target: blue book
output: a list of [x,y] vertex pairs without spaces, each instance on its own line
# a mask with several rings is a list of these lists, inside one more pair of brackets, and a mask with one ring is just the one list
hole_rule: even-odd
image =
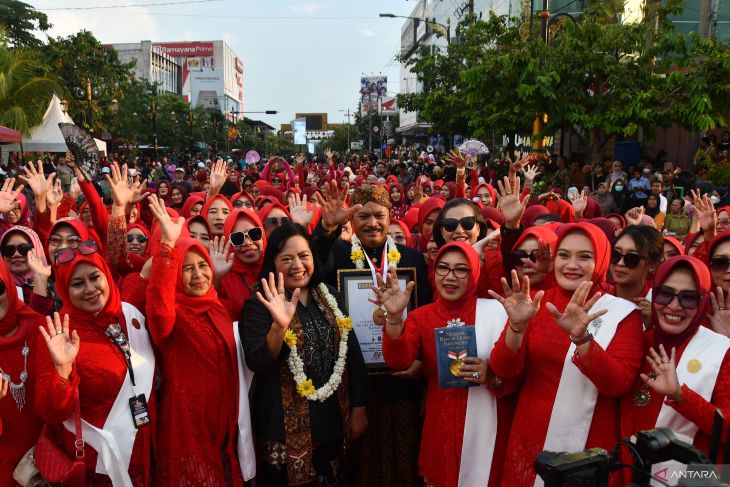
[[434,328],[436,347],[436,355],[440,388],[459,388],[477,386],[477,384],[466,381],[461,377],[458,369],[464,357],[477,357],[477,352],[475,330],[474,326],[458,326],[456,327]]

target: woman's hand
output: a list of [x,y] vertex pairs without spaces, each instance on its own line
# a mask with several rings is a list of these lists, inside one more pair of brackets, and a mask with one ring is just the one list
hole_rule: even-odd
[[58,374],[64,379],[68,379],[71,373],[74,362],[80,347],[80,339],[75,329],[70,335],[69,332],[69,318],[68,314],[64,315],[62,323],[59,313],[55,312],[52,320],[48,315],[46,318],[47,332],[42,325],[39,329],[45,341]]
[[626,212],[625,217],[627,222],[627,226],[630,225],[638,225],[642,224],[642,220],[645,213],[645,210],[643,206],[639,207],[633,208]]
[[457,172],[465,172],[467,164],[467,160],[463,153],[458,148],[455,152],[453,149],[441,159],[443,159],[446,162],[453,164],[457,170]]
[[364,435],[367,429],[368,423],[365,407],[352,407],[350,415],[350,436],[352,440],[358,439]]
[[46,194],[46,201],[49,207],[58,207],[63,199],[63,192],[60,181],[56,180],[52,187],[49,187],[48,191]]
[[6,396],[8,392],[10,380],[5,380],[3,375],[1,373],[0,376],[0,400],[4,399]]
[[18,178],[25,182],[32,190],[36,198],[45,198],[48,191],[52,186],[56,173],[51,173],[46,179],[44,173],[42,160],[37,160],[37,170],[31,160],[26,168],[26,166],[21,167],[25,174],[26,175],[18,175]]
[[396,371],[391,374],[394,377],[404,379],[414,379],[422,377],[422,360],[414,360],[408,369]]
[[42,276],[46,278],[50,278],[52,271],[51,265],[46,265],[42,262],[37,253],[35,249],[31,249],[27,255],[27,262],[29,267],[35,276]]
[[661,395],[668,396],[677,403],[681,398],[681,389],[676,371],[676,349],[672,348],[671,353],[671,357],[668,357],[663,345],[659,344],[659,354],[654,348],[650,348],[650,356],[646,357],[653,371],[652,375],[640,374],[641,379],[653,390]]
[[234,253],[229,253],[231,245],[230,240],[226,241],[225,237],[215,236],[209,243],[209,252],[211,259],[213,269],[216,280],[222,279],[232,268],[235,257]]
[[639,308],[642,317],[642,321],[646,330],[653,329],[651,310],[651,302],[645,297],[640,296],[632,299],[632,300]]
[[570,333],[571,338],[578,340],[585,336],[588,326],[592,321],[608,312],[608,310],[604,309],[597,312],[589,314],[589,311],[601,296],[601,293],[596,293],[593,297],[586,301],[588,294],[594,284],[589,281],[584,281],[579,284],[563,313],[560,313],[552,303],[547,303],[547,308],[558,324],[561,328]]
[[487,380],[487,370],[488,362],[485,361],[478,357],[467,357],[462,360],[463,364],[460,367],[460,373],[461,377],[468,382],[480,384],[485,384]]
[[328,149],[325,149],[324,154],[329,162],[331,163],[334,157],[335,153],[330,148],[326,148]]
[[161,242],[171,247],[174,247],[175,243],[180,236],[185,219],[183,217],[179,217],[177,222],[173,222],[165,207],[164,201],[159,198],[155,195],[150,195],[148,198],[150,208],[154,216],[158,221],[160,225],[162,235]]
[[537,165],[533,164],[528,166],[524,168],[525,181],[526,185],[533,182],[541,173],[539,170]]
[[343,225],[347,223],[355,212],[362,208],[362,204],[355,205],[349,209],[345,207],[348,194],[349,184],[344,182],[341,193],[338,189],[336,181],[331,181],[324,184],[324,197],[315,192],[315,196],[322,212],[321,223],[324,229],[330,233],[336,230],[339,225]]
[[695,212],[695,216],[705,236],[705,241],[713,238],[716,233],[717,219],[717,214],[714,207],[707,194],[703,196],[691,189],[691,193],[694,201]]
[[219,157],[210,169],[209,182],[209,190],[208,192],[209,198],[217,194],[224,184],[227,178],[226,169],[226,163]]
[[710,301],[713,312],[708,317],[714,331],[730,338],[730,294],[725,298],[723,288],[718,286],[715,293],[710,292]]
[[484,247],[488,245],[492,241],[500,237],[501,235],[501,230],[502,229],[498,228],[488,233],[486,237],[474,243],[472,246],[477,252],[477,253],[482,259]]
[[292,222],[299,224],[306,228],[307,228],[313,218],[314,214],[313,210],[308,207],[307,200],[307,195],[300,196],[298,193],[290,193],[288,198],[289,206],[289,210]]
[[300,293],[300,288],[295,288],[290,299],[287,299],[284,287],[284,278],[282,273],[278,273],[278,282],[276,281],[273,273],[270,273],[268,280],[261,278],[261,292],[256,293],[258,299],[267,309],[271,315],[273,321],[272,325],[283,335],[288,328],[295,314]]
[[110,168],[111,178],[108,174],[104,176],[110,188],[114,206],[118,208],[125,208],[139,191],[140,184],[138,180],[130,183],[128,176],[128,169],[126,164],[122,166],[121,170],[116,162],[112,162]]
[[539,291],[535,294],[534,298],[530,297],[530,289],[529,278],[525,276],[521,285],[516,271],[514,269],[511,274],[512,282],[511,289],[507,280],[503,277],[501,281],[505,297],[501,296],[492,290],[488,291],[491,296],[502,304],[508,316],[511,328],[517,333],[525,331],[530,321],[535,315],[540,307],[540,301],[544,295],[544,291]]
[[387,316],[400,318],[407,307],[410,300],[410,297],[415,285],[413,281],[408,282],[405,289],[401,290],[395,268],[390,268],[387,274],[387,282],[383,283],[382,275],[377,274],[377,279],[378,287],[372,286],[372,288],[385,309]]
[[518,177],[511,180],[506,176],[503,183],[498,180],[498,189],[500,197],[499,202],[499,208],[505,219],[505,226],[508,228],[518,228],[526,207],[529,200],[529,195],[525,195],[520,201],[520,180]]
[[15,179],[13,178],[7,178],[0,189],[0,212],[3,213],[8,212],[19,206],[19,202],[16,200],[17,196],[23,189],[23,185],[20,185],[17,189],[13,190]]
[[571,199],[571,202],[575,212],[576,217],[581,218],[587,206],[588,197],[587,193],[584,189],[580,194],[575,197]]

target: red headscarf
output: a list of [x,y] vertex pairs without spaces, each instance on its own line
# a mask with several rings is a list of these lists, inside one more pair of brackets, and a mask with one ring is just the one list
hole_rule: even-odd
[[217,200],[223,201],[230,211],[231,213],[234,208],[229,200],[224,196],[220,194],[216,194],[213,198],[208,199],[203,206],[200,214],[208,221],[208,213],[213,203]]
[[540,204],[535,204],[527,207],[521,219],[521,223],[524,228],[529,228],[535,225],[535,220],[542,215],[550,214],[549,210],[544,206]]
[[702,232],[691,232],[693,233],[689,233],[685,239],[685,243],[684,244],[685,248],[685,252],[688,256],[693,243],[700,237],[704,237]]
[[[673,246],[679,253],[679,255],[685,255],[685,251],[683,247],[681,242],[677,239],[675,237],[664,235],[663,238],[664,242],[669,244]],[[708,256],[710,255],[709,253]]]
[[420,251],[425,253],[429,238],[430,238],[430,234],[426,235],[423,230],[423,223],[429,215],[442,209],[446,202],[442,197],[436,196],[437,197],[432,197],[425,201],[421,207],[418,215],[419,231],[422,236],[419,241]]
[[[157,194],[159,198],[163,200],[166,206],[170,206],[171,204],[171,197],[172,187],[171,183],[167,180],[161,180],[157,185]],[[162,197],[159,193],[160,186],[162,185],[164,184],[168,187],[168,191],[166,195]]]
[[263,222],[268,216],[271,211],[275,208],[279,209],[283,211],[287,217],[290,217],[290,214],[286,207],[279,203],[273,203],[266,205],[260,209],[256,212],[261,222]]
[[612,221],[602,217],[596,217],[598,218],[593,218],[587,221],[592,224],[598,227],[602,230],[609,240],[611,244],[615,243],[616,238],[621,232],[621,228]]
[[516,250],[527,238],[534,238],[544,244],[549,244],[552,253],[555,253],[557,241],[558,238],[556,233],[550,228],[546,226],[538,226],[529,228],[523,232],[513,246],[512,251]]
[[0,337],[4,337],[14,328],[17,326],[21,329],[12,336],[23,339],[28,336],[28,327],[34,322],[42,319],[40,315],[25,305],[18,297],[15,287],[14,281],[3,259],[0,259],[0,279],[5,285],[8,304],[6,315],[0,321]]
[[[267,240],[262,221],[258,214],[246,208],[241,208],[233,211],[227,218],[224,224],[224,235],[229,238],[237,221],[241,219],[247,219],[256,226],[262,229],[263,234],[262,239],[263,244],[262,251],[262,258],[266,248]],[[235,258],[231,272],[239,274],[242,273],[251,273],[254,283],[259,272],[263,260],[260,260],[256,266],[252,266],[258,268],[254,273],[251,266],[243,263],[239,258]],[[231,252],[235,251],[231,248]]]
[[187,219],[190,218],[190,214],[194,206],[198,204],[205,204],[205,197],[199,195],[191,194],[186,200],[180,211],[180,215]]
[[565,224],[558,228],[557,233],[558,239],[555,246],[556,251],[559,248],[562,241],[567,235],[576,232],[583,233],[591,242],[595,261],[595,265],[591,280],[593,284],[589,297],[600,291],[605,294],[606,288],[606,279],[610,263],[611,245],[603,231],[594,225],[587,222],[578,222],[580,223]]
[[[80,252],[76,252],[75,258],[69,262],[61,263],[56,262],[55,269],[56,289],[64,304],[59,315],[68,314],[73,326],[95,327],[105,329],[108,325],[117,323],[124,324],[124,317],[121,304],[121,296],[108,265],[99,252],[84,256]],[[88,313],[77,308],[72,304],[68,291],[71,278],[76,267],[82,263],[86,263],[99,269],[106,277],[109,290],[108,299],[103,309],[95,315]]]
[[[170,206],[178,210],[183,208],[189,198],[189,194],[187,189],[184,185],[180,184],[174,184],[173,189],[177,189],[180,191],[182,198],[180,204],[175,204],[171,202]],[[170,193],[171,194],[173,193],[171,188]]]
[[208,314],[213,321],[222,317],[223,320],[228,320],[228,315],[221,304],[212,282],[205,296],[197,297],[190,296],[184,293],[182,281],[183,267],[185,256],[190,252],[195,252],[206,260],[211,269],[213,268],[211,260],[208,252],[202,244],[196,240],[188,237],[183,237],[176,241],[175,248],[179,250],[180,254],[180,259],[177,273],[175,302],[176,306],[184,309],[183,313],[177,313],[177,316],[184,316],[189,319],[196,314]]
[[562,199],[558,199],[556,200],[550,200],[545,204],[549,212],[560,216],[563,223],[573,223],[575,215],[575,211],[572,204]]
[[[388,186],[388,195],[391,202],[394,208],[399,207],[406,206],[406,196],[402,185],[398,183],[396,178],[396,181],[392,181]],[[390,195],[394,187],[398,189],[401,195],[400,201],[394,201]]]
[[28,203],[26,198],[24,194],[18,193],[15,198],[19,203],[20,212],[19,219],[14,225],[29,226],[30,222],[30,211]]
[[726,231],[718,234],[710,241],[707,247],[707,261],[706,263],[709,267],[709,262],[716,247],[723,242],[730,239],[730,231]]
[[[56,229],[63,226],[68,226],[80,237],[81,241],[96,240],[99,244],[98,237],[93,237],[89,228],[79,219],[68,217],[68,218],[59,220],[52,226],[47,236],[49,237],[54,234]],[[46,241],[44,250],[48,259],[50,257],[47,252],[48,246],[48,241]]]
[[654,303],[652,303],[652,321],[658,325],[654,327],[653,343],[655,348],[661,343],[669,354],[672,347],[677,347],[693,336],[706,316],[709,303],[709,293],[711,289],[711,277],[708,267],[701,261],[691,256],[676,256],[669,259],[658,267],[654,281],[653,293],[655,297],[658,290],[678,267],[684,267],[692,272],[698,291],[702,297],[694,317],[687,328],[678,334],[668,334],[660,326]]
[[719,217],[719,214],[723,211],[727,212],[730,217],[730,206],[724,206],[717,209],[716,213]]
[[407,225],[403,222],[399,220],[395,219],[391,219],[390,224],[396,224],[400,227],[403,232],[406,239],[405,245],[408,247],[412,247],[412,239],[413,241],[412,235]]
[[276,198],[281,204],[285,204],[284,196],[281,190],[278,189],[270,185],[266,185],[260,188],[260,197],[269,196]]
[[615,217],[619,219],[621,222],[621,227],[622,231],[626,226],[626,220],[624,216],[619,213],[611,213],[607,215],[605,215],[605,218]]
[[409,231],[412,231],[414,227],[418,222],[419,218],[420,206],[412,206],[406,213],[404,217],[400,220],[408,227]]
[[[449,319],[460,317],[469,321],[473,321],[475,313],[475,303],[470,302],[476,293],[479,280],[481,266],[479,256],[472,246],[464,242],[459,241],[446,243],[438,252],[434,263],[434,267],[446,252],[456,250],[462,252],[466,257],[471,270],[468,280],[466,291],[462,297],[457,300],[446,300],[437,292],[435,292],[437,309],[445,311]],[[438,313],[445,318],[444,313]],[[470,311],[473,306],[474,311]]]
[[253,205],[254,201],[254,198],[247,192],[243,190],[239,192],[234,194],[230,197],[230,200],[233,205],[241,196],[245,196]]
[[491,207],[484,207],[480,209],[481,214],[483,215],[485,219],[493,221],[497,225],[495,229],[502,225],[504,222],[504,217],[503,213],[495,208]]
[[497,195],[494,187],[489,184],[482,183],[473,188],[470,194],[470,198],[474,198],[478,196],[479,189],[486,188],[490,192],[491,196],[491,207],[495,207],[497,202]]

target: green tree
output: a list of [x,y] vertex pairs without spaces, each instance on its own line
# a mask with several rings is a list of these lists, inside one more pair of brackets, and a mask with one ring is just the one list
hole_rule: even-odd
[[3,0],[0,4],[0,24],[6,31],[9,42],[14,46],[18,47],[22,46],[32,48],[39,48],[43,45],[42,41],[33,34],[34,29],[45,32],[52,27],[48,20],[47,15],[38,11],[34,8],[26,3],[15,0]]

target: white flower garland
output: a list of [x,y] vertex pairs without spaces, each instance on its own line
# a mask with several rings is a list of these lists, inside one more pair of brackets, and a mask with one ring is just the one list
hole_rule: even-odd
[[[365,268],[365,255],[360,242],[357,236],[353,234],[351,241],[351,260],[355,265],[357,269],[361,270]],[[397,267],[401,257],[395,242],[392,237],[388,234],[386,242],[388,265],[391,269]]]
[[317,288],[334,315],[341,335],[340,340],[338,357],[335,363],[332,375],[324,385],[318,389],[314,387],[312,380],[308,378],[304,370],[304,364],[297,350],[297,336],[291,329],[287,330],[284,337],[285,341],[290,348],[289,356],[287,360],[289,368],[297,385],[297,390],[300,395],[311,401],[318,401],[323,402],[331,396],[339,387],[346,364],[347,346],[348,335],[352,328],[351,319],[343,314],[340,310],[336,300],[324,283],[320,283]]

